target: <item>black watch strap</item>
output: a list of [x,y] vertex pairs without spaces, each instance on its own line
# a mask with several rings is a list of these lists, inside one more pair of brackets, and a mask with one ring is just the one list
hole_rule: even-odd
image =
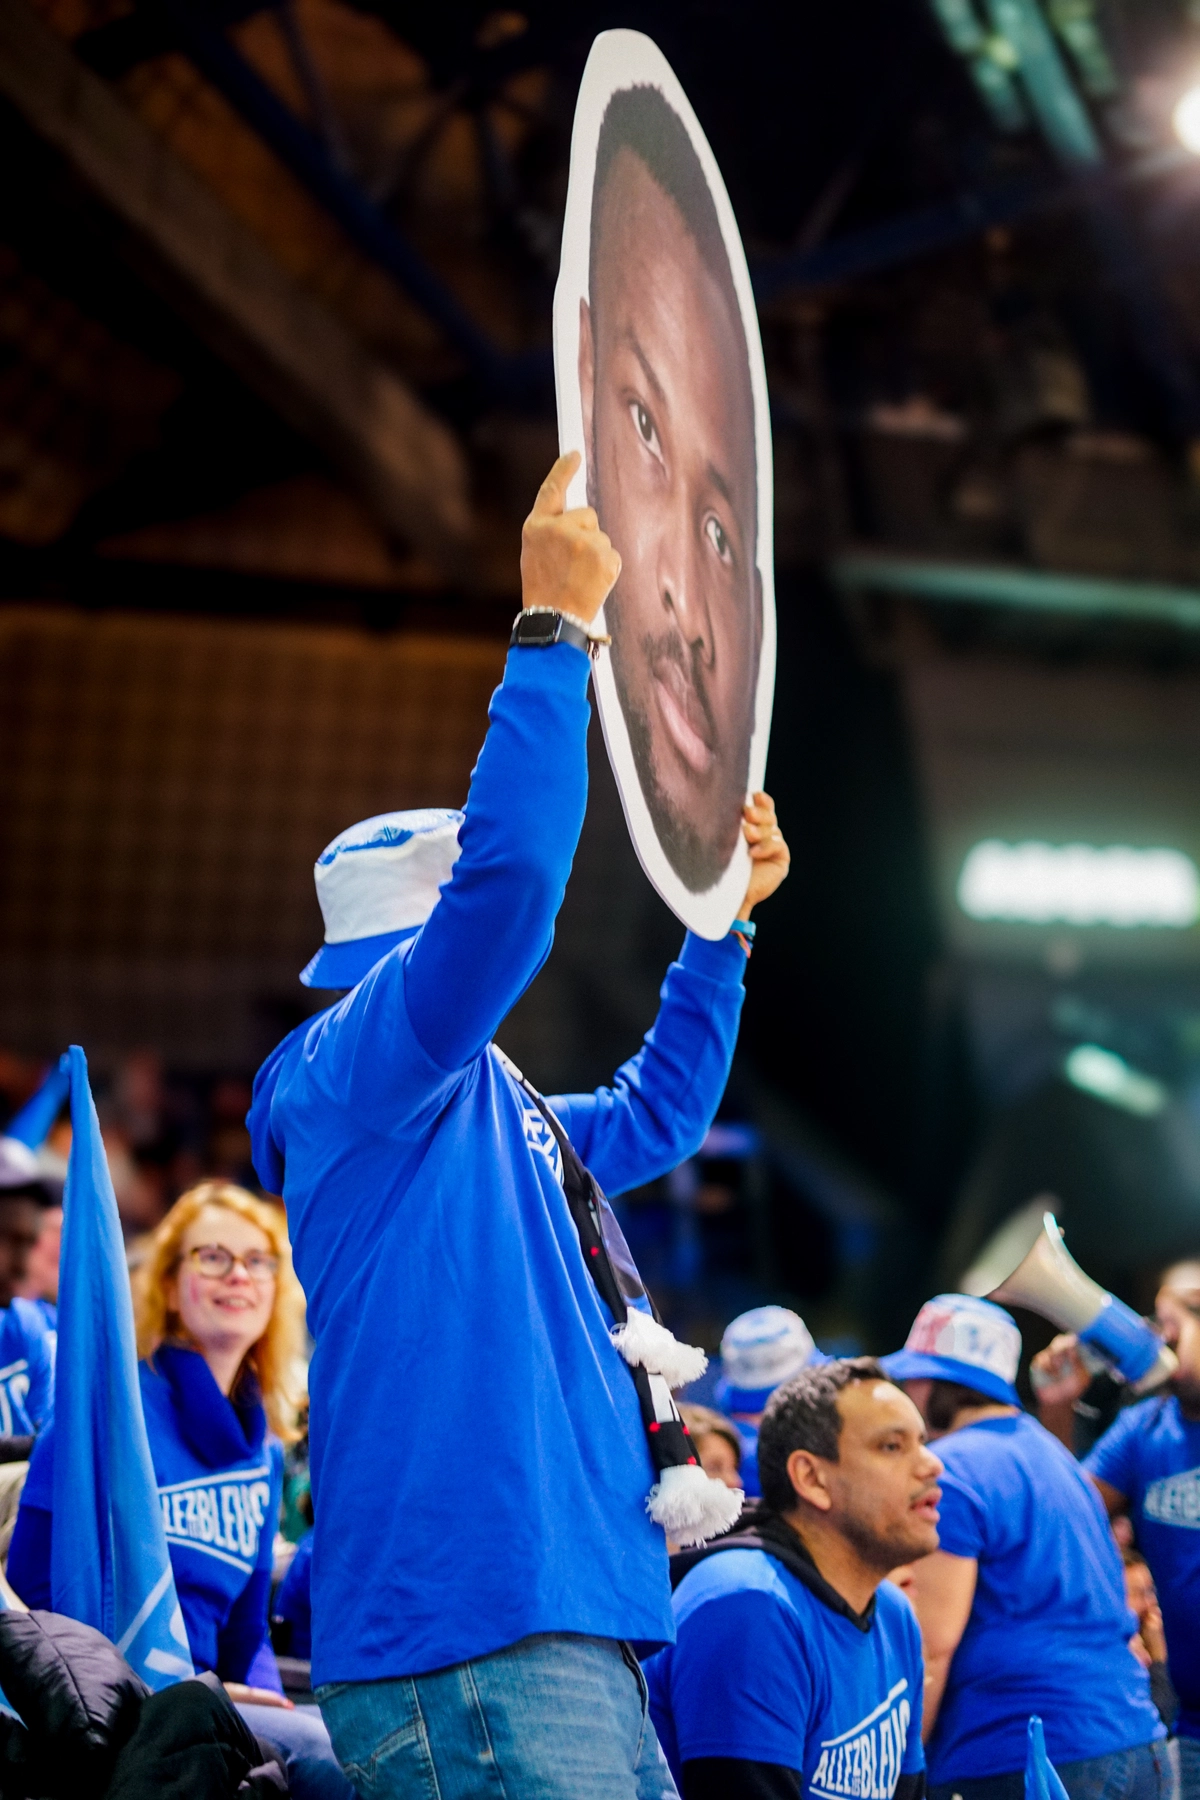
[[528,608],[519,613],[514,622],[510,639],[510,647],[547,648],[559,642],[566,642],[589,654],[593,647],[593,641],[585,628],[551,608]]

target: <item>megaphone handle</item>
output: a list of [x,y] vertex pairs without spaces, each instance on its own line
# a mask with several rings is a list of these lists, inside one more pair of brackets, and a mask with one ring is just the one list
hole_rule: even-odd
[[1115,1366],[1130,1384],[1138,1382],[1153,1368],[1162,1347],[1161,1341],[1141,1317],[1115,1296],[1109,1295],[1096,1318],[1088,1327],[1078,1333],[1079,1341],[1098,1351]]

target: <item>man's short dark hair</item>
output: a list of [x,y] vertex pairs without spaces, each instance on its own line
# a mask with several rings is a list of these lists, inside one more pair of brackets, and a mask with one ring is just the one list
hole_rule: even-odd
[[594,296],[601,203],[618,152],[626,147],[641,161],[657,185],[674,202],[707,267],[726,281],[737,310],[729,259],[713,197],[701,162],[683,121],[659,89],[645,84],[616,91],[609,100],[598,135],[592,197],[589,284]]
[[986,1394],[967,1385],[947,1380],[933,1380],[925,1408],[926,1421],[932,1430],[940,1433],[949,1432],[959,1411],[964,1408],[996,1405],[996,1396]]
[[879,1362],[869,1356],[836,1360],[824,1365],[808,1368],[773,1392],[761,1422],[758,1445],[758,1467],[764,1502],[774,1512],[790,1512],[797,1498],[787,1470],[788,1459],[798,1449],[831,1462],[837,1462],[842,1421],[837,1405],[838,1396],[850,1383],[888,1380]]

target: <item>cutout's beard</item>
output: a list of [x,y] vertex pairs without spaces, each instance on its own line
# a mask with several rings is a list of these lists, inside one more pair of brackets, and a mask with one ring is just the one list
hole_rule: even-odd
[[[675,804],[662,787],[655,766],[652,729],[645,710],[637,705],[624,679],[619,631],[614,629],[613,672],[640,785],[657,837],[670,865],[689,892],[698,894],[710,890],[722,876],[734,852],[741,823],[741,799],[745,792],[749,759],[749,740],[744,744],[740,767],[730,779],[718,779],[714,814],[707,830],[700,827]],[[704,735],[713,748],[720,769],[722,754],[721,742],[696,654],[690,656],[676,634],[670,632],[658,638],[647,635],[639,641],[635,653],[644,656],[649,667],[670,659],[680,667],[694,693],[704,722]],[[727,796],[731,797],[728,820],[720,816]]]

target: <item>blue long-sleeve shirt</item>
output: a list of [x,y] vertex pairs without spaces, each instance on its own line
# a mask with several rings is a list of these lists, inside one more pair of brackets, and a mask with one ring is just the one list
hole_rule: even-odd
[[[282,1490],[282,1449],[267,1433],[261,1407],[238,1408],[222,1394],[200,1354],[169,1344],[139,1367],[142,1402],[171,1563],[192,1657],[197,1670],[213,1669],[225,1680],[246,1681],[254,1666],[258,1685],[280,1686],[272,1661],[255,1662],[267,1639],[273,1546]],[[9,1557],[9,1580],[30,1607],[51,1608],[54,1428],[51,1424],[37,1441],[24,1489]]]
[[[418,1674],[493,1652],[534,1633],[567,1632],[663,1644],[673,1636],[664,1536],[644,1512],[654,1476],[631,1377],[609,1337],[611,1321],[584,1266],[547,1127],[489,1042],[547,955],[586,803],[587,658],[563,645],[511,653],[472,781],[455,872],[420,935],[389,953],[343,1001],[288,1037],[259,1072],[249,1121],[259,1176],[284,1197],[316,1347],[310,1371],[310,1452],[316,1522],[312,1571],[314,1683]],[[600,1184],[612,1194],[664,1173],[699,1146],[724,1089],[740,1016],[744,955],[736,942],[689,939],[667,976],[656,1026],[610,1088],[551,1102]]]

